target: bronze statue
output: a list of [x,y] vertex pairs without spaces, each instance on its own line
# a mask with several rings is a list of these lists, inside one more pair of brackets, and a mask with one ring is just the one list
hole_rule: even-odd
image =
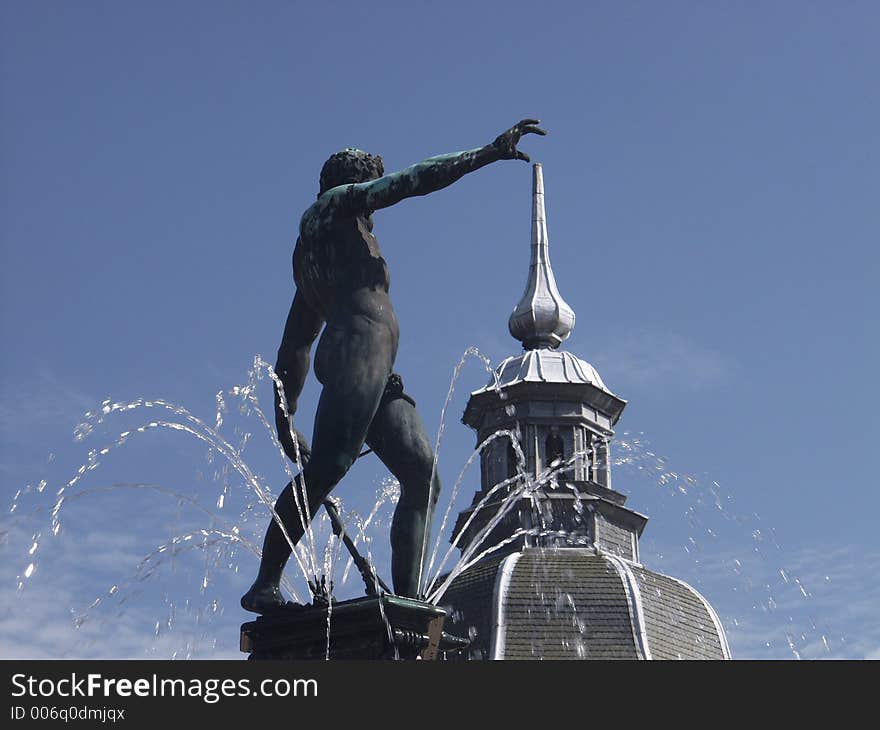
[[[404,392],[402,380],[392,370],[398,347],[399,328],[389,296],[389,271],[373,233],[372,213],[407,198],[429,194],[492,162],[509,159],[530,160],[516,147],[523,134],[545,134],[537,120],[524,119],[482,148],[434,157],[386,176],[381,157],[350,148],[331,156],[321,170],[319,199],[302,215],[293,261],[296,290],[280,346],[276,368],[288,402],[289,422],[276,391],[275,407],[278,435],[288,457],[297,462],[297,447],[291,434],[295,431],[303,472],[296,480],[301,506],[304,479],[309,520],[353,464],[366,442],[400,482],[401,494],[391,526],[393,588],[399,596],[418,597],[426,538],[440,486],[433,464],[433,451],[412,399]],[[278,584],[292,548],[274,518],[266,532],[258,578],[240,601],[244,609],[261,614],[286,604]],[[312,449],[292,426],[292,418],[308,371],[311,346],[321,333],[315,356],[315,374],[323,386],[315,418]],[[288,484],[274,507],[294,545],[305,532],[294,499],[292,484]]]

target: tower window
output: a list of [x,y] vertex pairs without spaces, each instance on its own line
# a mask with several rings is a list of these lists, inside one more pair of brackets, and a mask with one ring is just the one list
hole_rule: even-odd
[[508,440],[507,447],[507,471],[506,478],[513,478],[517,473],[517,466],[518,460],[517,455],[512,443]]
[[561,461],[565,459],[564,448],[564,443],[562,438],[558,432],[551,432],[547,437],[545,444],[546,465],[551,466],[556,460]]

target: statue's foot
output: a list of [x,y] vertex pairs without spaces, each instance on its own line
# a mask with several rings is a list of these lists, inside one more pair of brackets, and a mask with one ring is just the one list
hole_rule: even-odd
[[279,587],[275,585],[261,585],[256,583],[243,595],[240,602],[243,609],[250,612],[261,614],[276,612],[297,605],[284,599]]

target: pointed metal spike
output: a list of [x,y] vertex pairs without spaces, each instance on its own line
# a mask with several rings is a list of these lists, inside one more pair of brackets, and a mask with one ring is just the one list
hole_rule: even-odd
[[509,321],[509,330],[512,336],[521,342],[525,349],[555,349],[570,335],[575,323],[575,313],[559,294],[549,257],[549,243],[544,202],[543,166],[536,162],[533,166],[533,187],[531,260],[527,282],[523,296],[511,315]]

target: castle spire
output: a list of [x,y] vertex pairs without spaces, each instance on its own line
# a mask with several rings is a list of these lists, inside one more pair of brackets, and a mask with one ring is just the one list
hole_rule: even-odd
[[575,314],[559,293],[549,259],[547,227],[545,213],[542,165],[536,162],[533,166],[533,193],[531,259],[527,283],[524,293],[519,303],[514,309],[509,320],[509,331],[514,338],[520,341],[525,349],[555,349],[568,337],[575,324]]

